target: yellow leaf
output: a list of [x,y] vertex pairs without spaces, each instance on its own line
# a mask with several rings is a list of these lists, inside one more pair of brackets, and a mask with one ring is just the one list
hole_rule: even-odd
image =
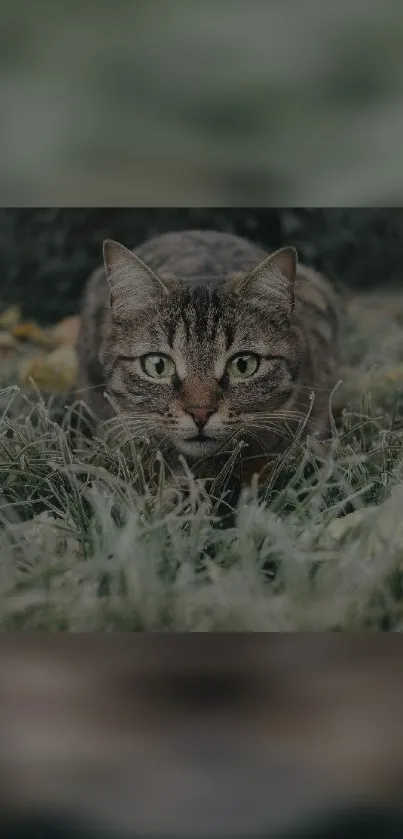
[[80,316],[71,316],[65,318],[62,320],[49,330],[49,336],[50,338],[56,346],[75,346],[77,341],[80,324]]
[[24,322],[17,325],[12,329],[12,333],[17,339],[28,340],[44,346],[52,346],[52,342],[51,339],[46,331],[33,322]]
[[26,387],[31,387],[30,378],[39,389],[51,394],[67,392],[75,383],[78,371],[78,361],[76,353],[74,349],[70,347],[62,347],[47,355],[41,354],[30,359],[24,364],[20,372],[20,380],[22,385]]
[[386,378],[390,381],[396,382],[402,379],[403,379],[403,367],[398,367],[396,368],[388,371]]
[[13,336],[10,332],[6,331],[0,330],[0,348],[5,350],[14,349],[16,346],[16,342]]
[[0,327],[4,329],[12,329],[15,325],[19,323],[21,319],[21,311],[19,306],[11,306],[3,312],[0,316]]

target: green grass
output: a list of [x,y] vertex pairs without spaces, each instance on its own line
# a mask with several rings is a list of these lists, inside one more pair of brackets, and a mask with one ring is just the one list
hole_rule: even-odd
[[331,445],[314,455],[308,446],[297,445],[282,472],[259,494],[252,490],[240,498],[232,518],[223,528],[204,500],[202,486],[190,480],[188,502],[163,515],[151,490],[145,486],[141,458],[119,446],[89,440],[74,443],[69,432],[71,409],[56,417],[60,407],[37,394],[22,393],[15,384],[15,369],[4,364],[0,408],[0,627],[5,630],[86,631],[188,631],[401,630],[403,626],[403,410],[398,393],[403,379],[403,299],[370,297],[351,301],[352,321],[346,336],[342,391],[346,406],[341,427],[334,428]]

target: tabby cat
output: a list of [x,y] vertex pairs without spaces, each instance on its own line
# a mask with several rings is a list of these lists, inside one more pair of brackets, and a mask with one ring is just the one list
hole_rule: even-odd
[[287,246],[269,255],[257,245],[233,234],[212,231],[169,232],[153,237],[132,251],[109,239],[103,245],[104,264],[90,277],[85,291],[78,347],[80,366],[79,388],[92,412],[102,421],[122,414],[133,439],[149,437],[172,454],[183,455],[191,466],[211,457],[216,464],[219,453],[226,456],[236,442],[243,441],[242,460],[252,473],[259,470],[267,457],[284,453],[299,428],[305,434],[324,431],[328,423],[330,394],[336,382],[340,320],[338,298],[327,280],[313,270],[297,264],[296,249]]

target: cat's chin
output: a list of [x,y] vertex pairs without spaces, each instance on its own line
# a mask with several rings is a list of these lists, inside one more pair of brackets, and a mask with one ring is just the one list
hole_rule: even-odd
[[194,459],[208,457],[214,454],[218,449],[220,445],[219,441],[215,439],[206,439],[199,441],[194,439],[190,440],[186,440],[176,439],[174,442],[176,450],[185,456]]

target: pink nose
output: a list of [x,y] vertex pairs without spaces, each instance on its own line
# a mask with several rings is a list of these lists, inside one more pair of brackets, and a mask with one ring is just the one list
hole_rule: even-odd
[[203,429],[207,423],[209,419],[215,412],[215,408],[210,406],[204,407],[193,407],[191,406],[187,408],[187,412],[191,415],[195,423],[199,430]]

